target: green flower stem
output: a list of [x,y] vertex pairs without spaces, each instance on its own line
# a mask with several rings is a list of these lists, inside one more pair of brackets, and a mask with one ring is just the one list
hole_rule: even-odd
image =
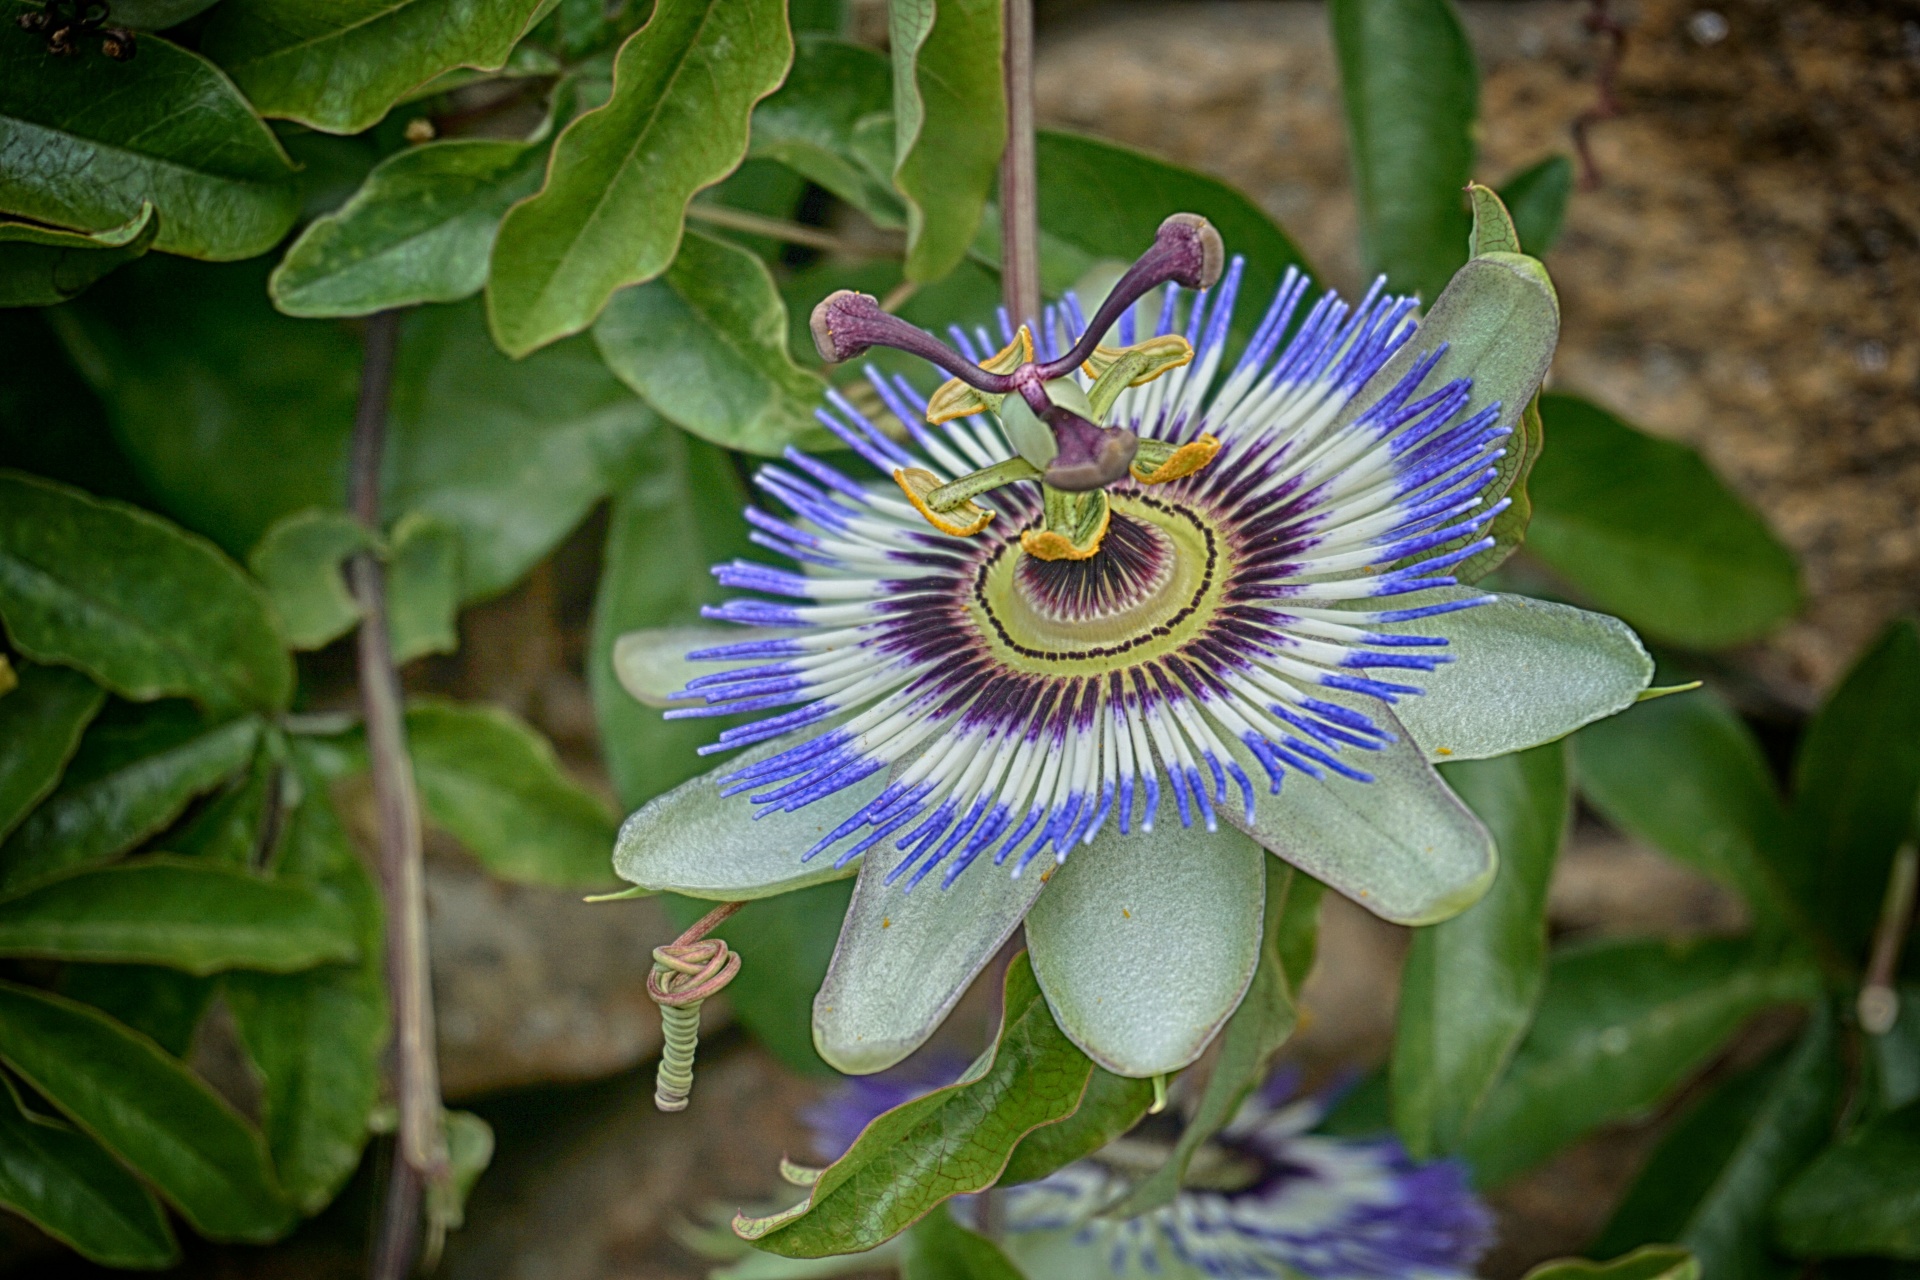
[[1857,1010],[1862,1028],[1872,1035],[1883,1035],[1892,1029],[1899,1011],[1895,982],[1905,941],[1914,922],[1917,893],[1920,888],[1920,849],[1910,843],[1898,849],[1891,869],[1881,916],[1874,938],[1866,979],[1858,997]]
[[1004,0],[1004,78],[1007,107],[1008,140],[1001,167],[1000,196],[1002,223],[1002,297],[1016,325],[1026,319],[1038,319],[1041,309],[1038,230],[1036,138],[1034,110],[1033,0]]
[[[446,1187],[451,1173],[442,1125],[427,944],[420,810],[406,738],[403,699],[389,639],[384,567],[374,550],[362,550],[349,563],[349,581],[363,615],[357,638],[359,684],[379,832],[379,867],[386,922],[386,966],[393,1023],[394,1087],[398,1111],[397,1144],[370,1267],[371,1280],[406,1280],[420,1247],[421,1206],[430,1188]],[[399,313],[389,310],[369,317],[352,444],[349,505],[369,531],[380,527],[379,483]],[[427,1252],[436,1253],[440,1229],[434,1226]]]

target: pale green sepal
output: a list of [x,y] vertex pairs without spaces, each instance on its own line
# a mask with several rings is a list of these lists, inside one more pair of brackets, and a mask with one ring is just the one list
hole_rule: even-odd
[[1107,825],[1089,846],[1075,847],[1027,916],[1027,938],[1035,972],[1058,1026],[1098,1065],[1118,1075],[1141,1078],[1179,1070],[1198,1058],[1243,998],[1258,963],[1262,929],[1265,868],[1262,848],[1234,829],[1182,828],[1166,814],[1155,832],[1124,835]]
[[659,708],[705,705],[697,698],[675,698],[694,677],[735,669],[758,659],[735,662],[691,661],[685,655],[701,649],[767,638],[779,634],[769,629],[693,625],[643,629],[625,633],[616,640],[612,657],[613,668],[622,688],[644,705]]
[[984,861],[972,867],[949,888],[942,888],[940,868],[910,893],[903,890],[904,879],[889,886],[883,879],[901,855],[888,843],[864,860],[826,978],[814,1002],[813,1032],[816,1049],[833,1068],[848,1074],[871,1074],[895,1065],[923,1044],[1025,916],[1045,884],[1037,866],[1017,880],[1004,868]]
[[1374,699],[1321,690],[1315,695],[1365,714],[1398,740],[1374,752],[1343,752],[1343,760],[1374,778],[1365,784],[1329,772],[1322,782],[1290,772],[1279,795],[1268,791],[1266,772],[1237,741],[1231,744],[1236,757],[1256,784],[1255,814],[1250,824],[1238,803],[1218,805],[1220,815],[1240,827],[1264,847],[1384,919],[1404,925],[1426,925],[1450,918],[1478,901],[1492,882],[1498,858],[1488,830],[1439,778],[1392,711]]
[[1012,394],[1004,397],[998,411],[1003,432],[1018,454],[1038,469],[1043,470],[1053,461],[1058,452],[1058,445],[1051,430],[1034,412],[1020,395]]
[[654,891],[638,886],[630,886],[626,889],[601,894],[589,895],[582,898],[582,902],[595,904],[599,903],[653,897]]
[[1044,385],[1045,394],[1052,404],[1064,408],[1090,421],[1097,421],[1087,391],[1071,376],[1054,379]]
[[1703,681],[1695,680],[1685,683],[1667,686],[1649,687],[1642,690],[1636,697],[1635,702],[1645,702],[1672,695],[1689,692],[1702,687]]
[[1451,641],[1444,649],[1430,650],[1453,659],[1418,680],[1425,693],[1402,699],[1395,711],[1431,761],[1494,757],[1549,742],[1631,706],[1651,682],[1655,664],[1633,631],[1614,617],[1517,595],[1483,593],[1464,588],[1445,588],[1394,602],[1410,608],[1454,599],[1483,598],[1490,602],[1450,613],[1376,627],[1381,632],[1440,637]]
[[854,874],[853,866],[835,869],[831,851],[803,863],[800,857],[832,829],[876,796],[887,778],[885,770],[790,813],[753,805],[748,792],[722,797],[718,779],[743,766],[758,762],[814,736],[812,729],[753,747],[709,772],[653,799],[627,819],[620,831],[613,854],[614,869],[621,878],[646,889],[724,901],[758,899]]
[[1494,190],[1478,183],[1472,183],[1467,187],[1472,209],[1473,225],[1469,247],[1471,255],[1477,257],[1496,252],[1519,254],[1523,248],[1514,223],[1502,200]]

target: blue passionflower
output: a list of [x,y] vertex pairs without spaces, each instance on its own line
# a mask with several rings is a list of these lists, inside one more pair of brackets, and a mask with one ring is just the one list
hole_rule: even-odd
[[[1135,1133],[1038,1181],[1005,1189],[1005,1249],[1028,1275],[1080,1279],[1105,1275],[1176,1280],[1197,1276],[1234,1280],[1305,1277],[1315,1280],[1447,1280],[1468,1277],[1493,1238],[1493,1215],[1473,1194],[1466,1169],[1454,1160],[1417,1163],[1393,1137],[1348,1138],[1312,1133],[1328,1110],[1325,1096],[1294,1097],[1295,1074],[1282,1068],[1249,1098],[1231,1123],[1198,1150],[1188,1182],[1172,1203],[1134,1218],[1102,1217],[1136,1179],[1166,1158],[1167,1146]],[[808,1114],[821,1158],[837,1158],[871,1119],[941,1083],[922,1072],[892,1073],[838,1089]],[[954,1206],[962,1217],[972,1215],[970,1202]]]
[[[1071,295],[1030,327],[952,332],[953,347],[888,314],[864,294],[834,294],[814,314],[815,337],[834,360],[884,344],[920,355],[952,377],[926,397],[908,380],[870,370],[873,414],[835,390],[818,416],[853,455],[842,465],[792,449],[755,477],[769,508],[748,510],[756,541],[795,567],[734,561],[714,573],[744,594],[706,612],[747,634],[677,629],[624,637],[615,660],[629,688],[677,716],[753,715],[705,749],[743,755],[641,809],[622,829],[615,868],[636,885],[715,899],[755,898],[858,872],[859,879],[813,1021],[820,1053],[850,1074],[883,1070],[919,1046],[1023,920],[1036,972],[1058,1024],[1098,1063],[1128,1076],[1162,1074],[1193,1062],[1241,998],[1257,961],[1267,850],[1392,921],[1443,919],[1473,902],[1493,877],[1496,853],[1485,830],[1429,763],[1495,755],[1548,741],[1633,702],[1653,670],[1633,633],[1612,618],[1460,585],[1460,566],[1485,567],[1511,475],[1510,443],[1552,356],[1558,304],[1538,262],[1509,252],[1474,258],[1428,311],[1377,286],[1352,305],[1290,269],[1242,341],[1234,329],[1247,269],[1201,219],[1176,215],[1088,318]],[[892,434],[876,413],[883,404],[905,429]]]

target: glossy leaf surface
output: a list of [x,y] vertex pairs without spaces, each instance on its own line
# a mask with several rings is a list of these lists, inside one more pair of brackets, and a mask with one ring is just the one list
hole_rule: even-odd
[[613,818],[602,802],[565,774],[550,744],[529,726],[498,707],[433,700],[414,702],[406,715],[409,744],[424,810],[432,822],[450,832],[493,873],[506,879],[568,887],[604,887],[612,878],[608,855],[616,835]]
[[156,965],[88,963],[64,966],[57,991],[62,995],[99,1010],[128,1027],[147,1036],[167,1052],[182,1059],[190,1053],[195,1032],[219,986],[219,980]]
[[649,22],[623,45],[615,64],[613,97],[575,121],[558,137],[543,190],[509,210],[494,246],[488,305],[493,331],[502,348],[518,356],[590,325],[618,288],[650,279],[669,267],[681,238],[685,205],[696,192],[723,178],[746,154],[749,113],[784,78],[793,54],[783,0],[660,0]]
[[997,1185],[1010,1186],[1036,1181],[1069,1164],[1093,1154],[1138,1123],[1153,1103],[1152,1080],[1117,1075],[1095,1066],[1080,1104],[1070,1117],[1033,1131],[1017,1145]]
[[820,378],[797,367],[789,352],[787,310],[765,264],[755,255],[726,241],[689,231],[663,277],[618,293],[593,327],[594,339],[609,368],[658,412],[681,427],[713,443],[750,452],[772,455],[817,429],[812,414],[825,388]]
[[909,280],[935,280],[947,274],[963,257],[981,219],[1006,142],[1006,112],[1003,82],[1001,5],[995,0],[901,0],[889,6],[889,41],[893,63],[894,185],[907,201],[908,250],[904,269]]
[[1801,593],[1794,559],[1749,506],[1729,490],[1692,448],[1646,435],[1601,408],[1571,396],[1552,394],[1540,398],[1549,444],[1528,482],[1535,513],[1527,538],[1527,550],[1572,583],[1585,598],[1655,639],[1697,649],[1716,649],[1760,638],[1801,607]]
[[459,139],[425,144],[393,154],[377,167],[343,207],[312,222],[292,245],[270,278],[269,290],[276,305],[287,314],[302,316],[360,315],[411,304],[460,300],[476,293],[485,285],[489,258],[499,223],[508,206],[537,190],[542,174],[544,148],[526,143],[487,139]]
[[295,885],[268,882],[239,869],[205,861],[150,857],[65,878],[0,904],[0,954],[67,960],[159,964],[202,975],[234,968],[287,972],[354,958],[357,947],[350,918],[335,902]]
[[1867,1123],[1817,1157],[1789,1186],[1776,1209],[1775,1229],[1785,1248],[1800,1256],[1876,1254],[1905,1259],[1920,1259],[1920,1102]]
[[231,0],[219,9],[202,36],[202,49],[225,68],[263,115],[292,119],[332,134],[356,133],[376,123],[404,95],[443,72],[456,67],[499,69],[532,20],[548,7],[539,0],[338,0],[320,6],[296,0]]
[[[159,37],[142,37],[137,58],[125,64],[91,54],[69,58],[47,53],[45,42],[22,35],[0,42],[0,210],[56,226],[97,233],[128,225],[148,203],[158,211],[160,227],[152,248],[213,261],[247,257],[268,250],[296,219],[295,171],[277,141],[227,78],[208,61]],[[8,29],[27,6],[9,1],[0,12]]]
[[906,1233],[903,1241],[900,1280],[1023,1280],[1023,1273],[1011,1263],[998,1244],[955,1221],[948,1210],[940,1209],[926,1215]]
[[83,675],[70,669],[20,664],[17,686],[0,699],[0,741],[10,745],[0,757],[0,844],[27,813],[53,790],[80,740],[82,732],[103,704],[104,692]]
[[1447,0],[1335,0],[1328,8],[1340,71],[1364,256],[1370,269],[1386,273],[1391,288],[1435,299],[1466,256],[1469,222],[1460,193],[1470,180],[1474,157],[1473,130],[1478,107],[1478,77],[1471,48],[1457,13]]
[[778,161],[860,209],[882,227],[900,226],[906,217],[903,204],[887,178],[888,168],[876,173],[855,140],[860,125],[892,109],[890,69],[884,55],[858,45],[819,36],[799,37],[793,66],[782,87],[757,105],[753,112],[749,156]]
[[373,538],[360,522],[343,511],[314,508],[293,513],[275,522],[249,552],[247,564],[270,598],[289,645],[302,650],[322,647],[357,625],[361,612],[343,576],[343,562],[353,553],[373,546]]
[[15,473],[0,473],[0,615],[15,646],[32,659],[78,667],[116,693],[138,700],[185,694],[212,708],[280,709],[291,695],[293,670],[263,593],[216,548],[152,515],[121,503],[95,500],[76,490]]
[[746,1229],[761,1249],[788,1256],[813,1257],[868,1249],[899,1233],[950,1197],[985,1189],[999,1178],[1013,1149],[1030,1130],[1068,1116],[1079,1102],[1094,1066],[1054,1025],[1027,961],[1017,956],[1007,972],[1001,1027],[994,1048],[956,1084],[920,1097],[877,1118],[844,1155],[820,1175],[800,1212],[789,1219]]
[[157,1190],[203,1235],[211,1239],[262,1242],[276,1238],[293,1225],[294,1213],[279,1193],[261,1135],[178,1061],[104,1016],[75,1003],[12,983],[0,983],[0,1060]]
[[160,227],[153,205],[147,204],[125,225],[90,233],[60,231],[32,224],[0,221],[0,307],[55,305],[75,297],[103,275],[144,254],[153,243]]
[[1499,870],[1486,896],[1459,916],[1416,932],[1404,967],[1390,1076],[1395,1129],[1415,1158],[1430,1158],[1456,1149],[1525,1035],[1547,975],[1546,894],[1569,815],[1570,798],[1564,749],[1556,743],[1500,758],[1445,766],[1442,776],[1486,824],[1500,852]]

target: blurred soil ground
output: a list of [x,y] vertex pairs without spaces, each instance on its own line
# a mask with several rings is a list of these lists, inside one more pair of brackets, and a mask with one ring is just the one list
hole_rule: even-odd
[[[1695,444],[1804,559],[1812,604],[1804,617],[1735,662],[1782,709],[1807,707],[1887,617],[1920,601],[1920,39],[1920,5],[1743,0],[1707,10],[1674,0],[1649,0],[1619,12],[1630,29],[1618,85],[1623,114],[1592,129],[1601,187],[1575,194],[1564,236],[1550,257],[1567,317],[1555,378],[1650,429]],[[493,1121],[500,1146],[438,1273],[454,1280],[691,1280],[705,1269],[675,1238],[676,1225],[715,1203],[729,1210],[776,1193],[779,1156],[807,1154],[796,1111],[818,1093],[716,1018],[691,1111],[666,1117],[651,1109],[651,1066],[658,1030],[641,991],[649,948],[674,932],[651,903],[584,909],[571,894],[488,884],[454,847],[436,847],[429,863],[443,1064],[450,1089]],[[1234,182],[1281,220],[1331,283],[1360,284],[1335,76],[1321,7],[1297,2],[1106,5],[1042,3],[1039,104],[1043,122],[1112,136]],[[593,521],[517,591],[465,615],[461,655],[416,666],[408,683],[502,703],[538,723],[581,776],[605,791],[581,669],[601,531]],[[1594,102],[1598,44],[1582,26],[1583,3],[1469,3],[1464,7],[1484,74],[1481,178],[1495,182],[1569,143],[1569,124]],[[1739,927],[1739,906],[1713,885],[1581,817],[1554,881],[1551,912],[1556,934],[1716,932]],[[1389,1045],[1404,933],[1330,896],[1303,1028],[1287,1052],[1317,1080],[1379,1064]],[[1576,1251],[1596,1232],[1662,1126],[1653,1118],[1603,1131],[1496,1194],[1502,1240],[1482,1274],[1504,1280],[1543,1258]],[[332,1210],[270,1251],[191,1244],[180,1275],[221,1280],[329,1280],[362,1274],[372,1161]],[[48,1280],[97,1275],[0,1214],[0,1274]],[[969,1053],[989,1034],[994,999],[976,991],[944,1034]],[[1763,1021],[1733,1056],[1749,1058],[1782,1030]],[[217,1018],[198,1059],[221,1074]]]

